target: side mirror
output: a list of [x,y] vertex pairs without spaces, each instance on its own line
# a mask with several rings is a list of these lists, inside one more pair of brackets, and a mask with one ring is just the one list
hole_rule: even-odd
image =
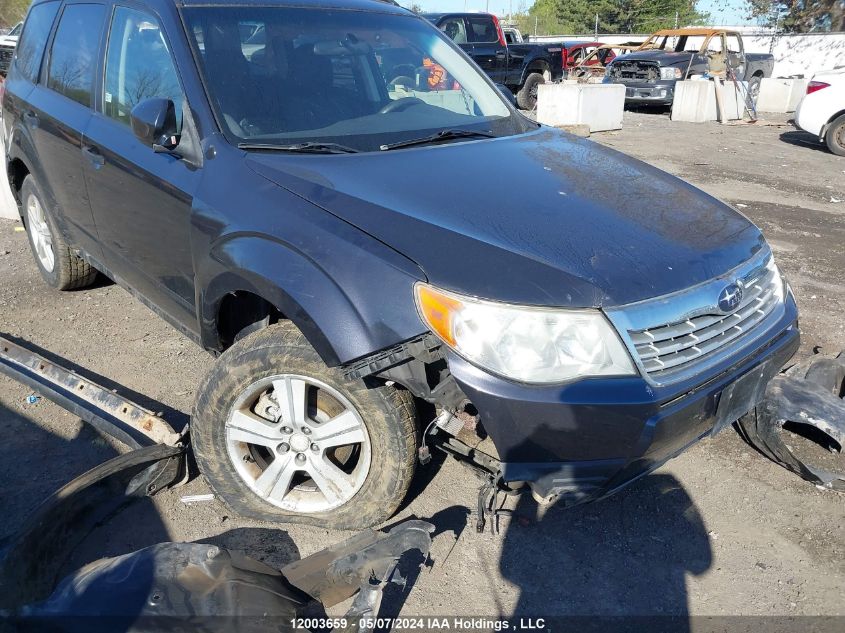
[[515,96],[513,92],[506,86],[500,83],[495,83],[496,87],[509,102],[509,103],[515,107],[517,107],[517,101]]
[[157,152],[170,152],[178,145],[179,138],[178,134],[175,107],[172,100],[161,98],[149,98],[139,103],[133,107],[130,114],[131,128],[136,137],[145,144],[151,147]]

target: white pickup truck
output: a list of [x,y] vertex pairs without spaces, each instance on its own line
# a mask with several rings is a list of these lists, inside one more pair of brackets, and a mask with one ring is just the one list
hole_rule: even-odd
[[15,49],[22,29],[22,23],[18,23],[6,35],[0,35],[0,76],[5,77],[14,54]]

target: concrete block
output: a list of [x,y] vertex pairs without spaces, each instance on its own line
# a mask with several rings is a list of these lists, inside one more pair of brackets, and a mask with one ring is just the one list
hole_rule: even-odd
[[747,89],[747,82],[739,82],[735,85],[732,81],[724,81],[722,90],[724,107],[725,107],[726,120],[740,120],[744,118]]
[[584,84],[557,83],[538,85],[537,121],[543,124],[555,126],[586,124],[591,132],[621,129],[624,109],[625,87],[620,84]]
[[781,113],[794,112],[799,102],[806,92],[809,79],[764,78],[761,83],[760,92],[757,103],[757,109],[762,112]]
[[716,120],[717,116],[715,89],[713,82],[708,80],[689,80],[676,82],[673,102],[671,112],[672,121],[693,122],[704,122]]

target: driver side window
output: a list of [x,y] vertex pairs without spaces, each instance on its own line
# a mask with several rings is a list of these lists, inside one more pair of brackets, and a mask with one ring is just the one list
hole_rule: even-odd
[[118,6],[114,12],[110,33],[106,62],[103,111],[106,116],[129,125],[131,109],[142,101],[153,97],[171,99],[176,107],[177,129],[181,131],[183,95],[173,61],[158,20],[149,14],[130,8]]

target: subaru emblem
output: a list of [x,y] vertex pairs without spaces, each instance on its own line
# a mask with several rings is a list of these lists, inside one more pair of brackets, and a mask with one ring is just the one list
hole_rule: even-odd
[[743,290],[738,284],[734,283],[725,287],[720,293],[718,297],[718,306],[721,311],[725,313],[731,313],[739,307],[743,296]]

